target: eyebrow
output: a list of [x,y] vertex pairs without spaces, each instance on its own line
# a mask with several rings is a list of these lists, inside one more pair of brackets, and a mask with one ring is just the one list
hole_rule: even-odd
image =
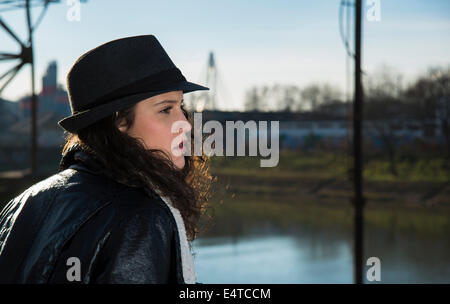
[[[175,100],[164,100],[159,102],[158,102],[153,105],[156,106],[166,103],[175,104],[179,101]],[[183,99],[180,101],[182,102],[185,100]]]

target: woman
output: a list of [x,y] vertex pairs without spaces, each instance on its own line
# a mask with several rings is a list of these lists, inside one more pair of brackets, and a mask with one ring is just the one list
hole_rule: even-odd
[[[196,237],[198,220],[207,203],[211,181],[205,156],[194,157],[186,154],[186,144],[193,141],[189,114],[183,107],[183,93],[209,89],[187,81],[152,34],[110,41],[82,55],[68,72],[67,83],[72,115],[58,122],[68,132],[58,173],[34,185],[8,203],[0,215],[0,283],[197,283],[190,244]],[[189,133],[192,141],[186,140]],[[175,126],[178,132],[173,132]]]

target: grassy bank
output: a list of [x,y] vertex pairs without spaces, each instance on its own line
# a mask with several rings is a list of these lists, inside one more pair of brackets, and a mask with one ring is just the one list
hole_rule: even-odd
[[[350,177],[351,159],[343,155],[328,153],[298,153],[291,151],[281,151],[279,165],[272,168],[260,168],[258,157],[214,157],[211,161],[211,173],[218,177],[213,189],[211,204],[215,221],[214,234],[231,230],[253,223],[270,222],[285,228],[298,224],[314,227],[323,227],[333,229],[351,229],[353,225],[353,209],[351,203],[353,195],[353,185]],[[375,159],[366,163],[364,174],[364,195],[366,199],[365,218],[366,224],[394,231],[403,231],[428,236],[444,236],[450,231],[450,187],[443,162],[443,158],[426,156],[422,159],[399,159],[397,165],[399,175],[394,176],[389,173],[389,160]],[[206,215],[201,222],[206,221]]]
[[[327,178],[339,176],[347,179],[353,165],[351,157],[342,153],[322,152],[300,152],[288,150],[281,150],[279,157],[279,161],[277,166],[268,168],[260,167],[260,160],[265,158],[259,157],[239,157],[235,156],[231,157],[222,157],[214,156],[211,160],[211,167],[212,171],[218,174],[253,175],[286,176]],[[445,168],[446,160],[444,156],[436,156],[424,155],[420,157],[417,156],[413,158],[399,155],[396,159],[397,175],[391,175],[389,168],[390,166],[388,158],[374,158],[366,160],[364,166],[364,179],[371,181],[416,182],[450,182],[450,177],[449,172]]]
[[[281,151],[278,166],[271,168],[260,168],[258,157],[215,157],[211,159],[211,172],[218,177],[217,191],[222,193],[231,192],[238,194],[251,194],[258,197],[289,196],[300,197],[304,200],[317,201],[342,202],[347,204],[353,196],[353,185],[351,172],[352,165],[350,157],[341,154],[317,152],[313,153],[302,153],[290,151]],[[401,159],[397,162],[398,175],[392,175],[389,171],[389,160],[375,159],[368,161],[364,168],[364,194],[369,203],[417,206],[432,206],[436,208],[450,208],[450,183],[444,164],[444,158],[424,156],[413,161],[407,158]]]

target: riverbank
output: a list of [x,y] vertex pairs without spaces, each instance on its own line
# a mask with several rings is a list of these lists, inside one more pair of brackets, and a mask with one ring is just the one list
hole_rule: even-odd
[[[262,223],[270,222],[285,228],[297,224],[326,227],[334,229],[351,229],[353,224],[353,210],[351,202],[353,195],[353,185],[349,175],[350,161],[346,156],[328,153],[298,153],[290,151],[281,151],[279,166],[274,168],[262,168],[258,167],[259,157],[238,157],[230,158],[216,157],[211,159],[211,173],[218,178],[213,187],[209,214],[213,215],[215,226],[205,233],[219,234],[232,232],[254,222]],[[375,160],[366,163],[364,184],[365,210],[365,224],[388,229],[398,229],[428,236],[440,236],[450,231],[450,184],[443,169],[443,159],[426,157],[414,162],[409,159],[398,160],[399,176],[390,176],[387,161]],[[207,222],[207,214],[202,219],[202,223]]]

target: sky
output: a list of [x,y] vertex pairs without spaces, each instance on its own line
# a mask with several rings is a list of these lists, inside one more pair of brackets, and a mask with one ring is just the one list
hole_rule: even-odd
[[[155,35],[174,62],[188,80],[204,85],[206,80],[204,76],[209,52],[214,52],[220,80],[218,107],[223,110],[242,110],[246,91],[253,86],[280,84],[303,86],[313,83],[328,83],[344,91],[347,87],[346,76],[346,52],[340,37],[338,17],[340,0],[248,0],[213,0],[175,1],[131,0],[127,1],[89,0],[80,6],[80,21],[70,21],[67,17],[70,1],[64,0],[50,6],[34,35],[36,68],[37,92],[41,90],[41,79],[50,61],[55,59],[58,64],[58,82],[65,87],[65,76],[77,58],[87,51],[108,41],[128,36],[151,34]],[[380,0],[379,21],[369,21],[367,15],[370,6],[364,6],[362,60],[363,69],[369,74],[383,65],[387,65],[411,81],[432,66],[448,66],[450,62],[450,0]],[[14,100],[30,92],[30,69],[26,66],[8,86],[1,97]],[[0,16],[20,37],[25,38],[25,15],[23,10],[0,12]],[[0,35],[0,52],[14,52],[18,50],[17,45],[2,29]],[[0,75],[14,63],[0,62]],[[42,8],[37,7],[31,11],[35,20]]]

